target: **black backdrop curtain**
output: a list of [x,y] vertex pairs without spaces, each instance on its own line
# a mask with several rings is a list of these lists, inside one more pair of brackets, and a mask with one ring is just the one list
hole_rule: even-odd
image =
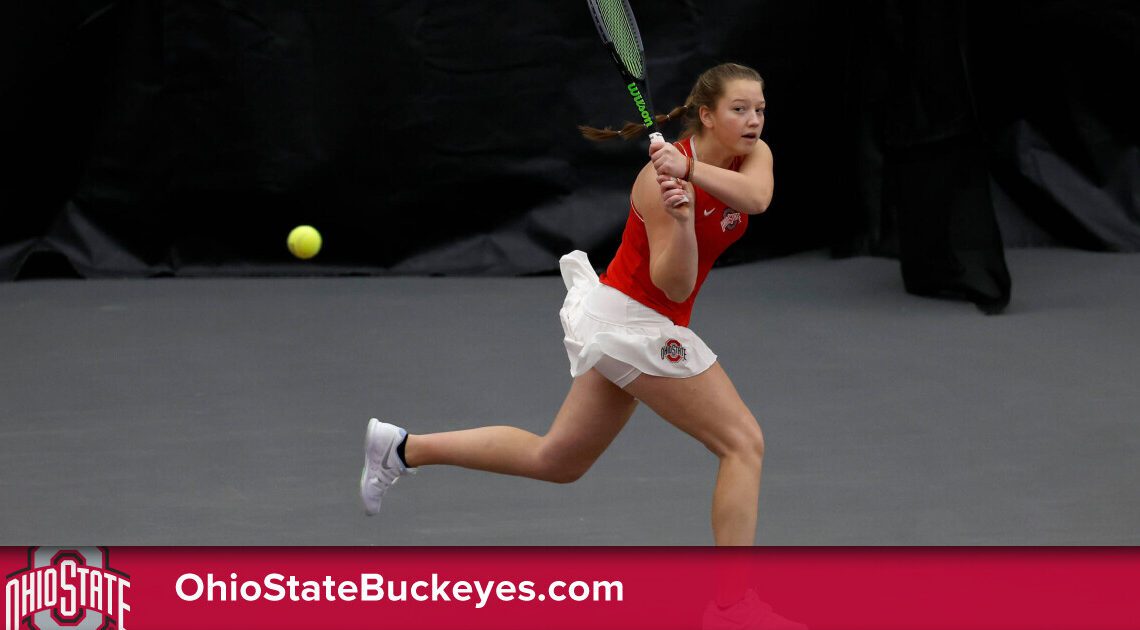
[[[3,100],[9,163],[3,170],[0,280],[32,275],[55,259],[84,277],[179,275],[394,273],[423,274],[521,274],[553,271],[558,256],[574,247],[587,250],[600,265],[617,245],[630,183],[645,154],[639,143],[593,145],[576,135],[576,124],[613,125],[632,118],[620,81],[598,42],[584,3],[372,1],[343,3],[250,0],[70,2],[21,4],[7,23]],[[776,155],[777,185],[775,202],[724,261],[731,263],[827,246],[838,255],[899,256],[908,291],[956,295],[999,307],[1010,289],[1001,246],[1049,244],[1118,251],[1140,250],[1140,175],[1133,71],[1140,61],[1140,7],[1134,2],[1013,2],[863,0],[852,3],[741,1],[709,2],[633,2],[646,44],[655,103],[662,109],[680,103],[700,70],[729,59],[754,66],[766,77],[769,112],[764,135]],[[318,226],[326,247],[311,263],[292,260],[283,245],[288,229],[301,222]]]
[[855,110],[863,116],[864,144],[872,153],[860,166],[876,168],[863,174],[864,186],[878,190],[874,205],[867,206],[869,249],[890,252],[899,258],[904,284],[909,292],[921,295],[969,298],[987,312],[998,312],[1009,303],[1011,285],[990,188],[990,170],[971,77],[971,7],[957,0],[930,0],[921,4],[902,0],[885,0],[862,15],[859,73],[860,97]]

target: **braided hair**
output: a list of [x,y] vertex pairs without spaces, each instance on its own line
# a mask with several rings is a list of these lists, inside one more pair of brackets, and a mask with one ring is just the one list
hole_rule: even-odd
[[[680,138],[694,135],[702,128],[698,112],[702,106],[714,109],[719,98],[723,95],[728,82],[737,79],[745,79],[759,82],[763,88],[764,82],[760,74],[750,67],[734,63],[723,63],[708,69],[699,76],[684,104],[675,108],[665,115],[654,115],[655,124],[659,125],[675,120],[683,120],[686,126]],[[620,130],[614,130],[608,127],[602,129],[581,125],[577,127],[584,137],[593,141],[604,141],[619,137],[625,140],[631,140],[645,134],[649,129],[642,123],[626,122]]]

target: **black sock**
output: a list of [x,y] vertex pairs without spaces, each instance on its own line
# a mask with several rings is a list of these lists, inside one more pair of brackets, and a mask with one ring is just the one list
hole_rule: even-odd
[[408,469],[408,466],[405,457],[405,447],[407,440],[408,436],[406,434],[397,447],[397,454],[402,464]]

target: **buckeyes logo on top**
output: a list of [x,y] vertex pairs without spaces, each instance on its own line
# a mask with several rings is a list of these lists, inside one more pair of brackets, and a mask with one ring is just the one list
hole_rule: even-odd
[[720,224],[722,232],[727,232],[736,228],[742,221],[741,214],[737,211],[731,208],[726,207],[723,212]]
[[5,588],[5,630],[126,630],[125,616],[131,609],[126,600],[131,585],[130,576],[109,566],[108,548],[96,547],[67,548],[51,547],[33,547],[28,550],[27,566],[7,576]]

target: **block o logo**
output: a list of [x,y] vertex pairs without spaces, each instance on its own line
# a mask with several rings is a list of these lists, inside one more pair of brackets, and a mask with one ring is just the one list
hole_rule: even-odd
[[677,339],[669,339],[661,349],[660,353],[663,360],[667,360],[672,363],[676,363],[687,360],[687,350]]
[[68,548],[50,547],[33,547],[28,550],[28,563],[26,567],[7,576],[5,591],[5,630],[126,630],[125,616],[131,609],[125,600],[130,588],[129,575],[109,567],[109,549],[97,547]]

